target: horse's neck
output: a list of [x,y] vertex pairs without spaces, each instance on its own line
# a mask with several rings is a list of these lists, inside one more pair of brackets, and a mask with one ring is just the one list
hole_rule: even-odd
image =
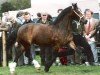
[[61,20],[63,21],[59,21],[61,22],[55,24],[54,26],[61,30],[68,31],[72,30],[71,29],[71,23],[72,21],[70,17],[65,17]]

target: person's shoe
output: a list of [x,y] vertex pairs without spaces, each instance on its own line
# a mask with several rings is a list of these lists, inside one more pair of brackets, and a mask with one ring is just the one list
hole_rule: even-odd
[[100,63],[97,65],[100,66]]
[[89,62],[85,62],[86,67],[87,66],[90,66]]
[[94,66],[98,66],[99,64],[100,63],[96,62],[95,61]]

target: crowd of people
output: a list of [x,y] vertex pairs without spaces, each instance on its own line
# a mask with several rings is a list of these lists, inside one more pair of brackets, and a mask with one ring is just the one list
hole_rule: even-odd
[[[12,16],[9,16],[9,13],[7,12],[4,13],[2,19],[2,23],[3,23],[7,26],[9,26],[8,31],[10,34],[12,30],[12,26],[14,26],[10,23],[14,23],[12,24],[16,23],[20,26],[24,25],[28,23],[36,23],[49,24],[47,25],[52,24],[53,20],[52,22],[52,16],[46,12],[41,13],[37,13],[37,18],[34,19],[32,15],[28,12],[26,11],[27,12],[21,11],[20,11],[16,14],[16,18]],[[28,63],[28,58],[22,55],[19,59],[18,63],[19,61],[19,65],[29,64]],[[35,53],[34,48],[35,48],[33,44],[30,49],[31,49],[32,57],[35,58]],[[13,50],[11,51],[15,52],[14,49],[14,48],[12,48]],[[13,28],[14,29],[17,27]],[[2,61],[2,56],[1,59]]]
[[[37,18],[33,19],[35,18],[28,12],[19,11],[16,16],[16,18],[13,18],[11,15],[10,17],[8,12],[5,12],[2,18],[2,22],[5,23],[7,24],[5,25],[10,25],[11,28],[10,22],[13,20],[15,20],[20,26],[24,25],[28,23],[40,23],[46,25],[44,24],[52,25],[55,18],[51,17],[53,16],[46,12],[38,13],[37,14]],[[91,35],[95,33],[95,29],[98,24],[99,24],[99,20],[94,18],[93,19],[93,14],[92,10],[88,9],[86,9],[84,13],[84,15],[88,22],[82,27],[84,27],[83,32],[83,34],[87,41],[91,47],[92,53],[93,53],[94,61],[94,65],[99,65],[98,60],[98,55],[96,47],[96,43],[95,34],[92,38]],[[68,64],[68,60],[66,59],[69,57],[60,57],[60,62],[62,65],[66,65]],[[27,60],[28,58],[24,56],[24,58],[22,55],[22,58],[20,60],[21,63],[18,65],[28,64]],[[34,46],[36,45],[32,45],[30,49],[31,49],[32,56],[35,60],[35,53],[34,48],[35,48]],[[63,9],[60,9],[56,12],[60,13]],[[0,56],[0,61],[1,59],[0,63],[2,61],[1,54]]]

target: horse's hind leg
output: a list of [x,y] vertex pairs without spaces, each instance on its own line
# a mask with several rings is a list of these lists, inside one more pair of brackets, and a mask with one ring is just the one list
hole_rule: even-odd
[[56,60],[58,52],[56,51],[58,50],[53,50],[52,55],[52,59],[48,62],[47,60],[45,64],[45,70],[44,68],[45,72],[48,72],[50,67],[51,67],[54,61]]
[[15,48],[16,50],[16,52],[15,57],[13,61],[16,62],[17,62],[19,58],[23,53],[25,48],[21,45]]

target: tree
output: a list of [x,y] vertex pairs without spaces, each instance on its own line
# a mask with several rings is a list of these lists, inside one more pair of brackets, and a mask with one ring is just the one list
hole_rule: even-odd
[[17,9],[15,10],[22,10],[23,9],[30,8],[31,5],[30,0],[10,0],[11,4]]
[[15,9],[11,3],[7,2],[6,2],[2,4],[1,5],[1,11],[3,12],[7,12]]

